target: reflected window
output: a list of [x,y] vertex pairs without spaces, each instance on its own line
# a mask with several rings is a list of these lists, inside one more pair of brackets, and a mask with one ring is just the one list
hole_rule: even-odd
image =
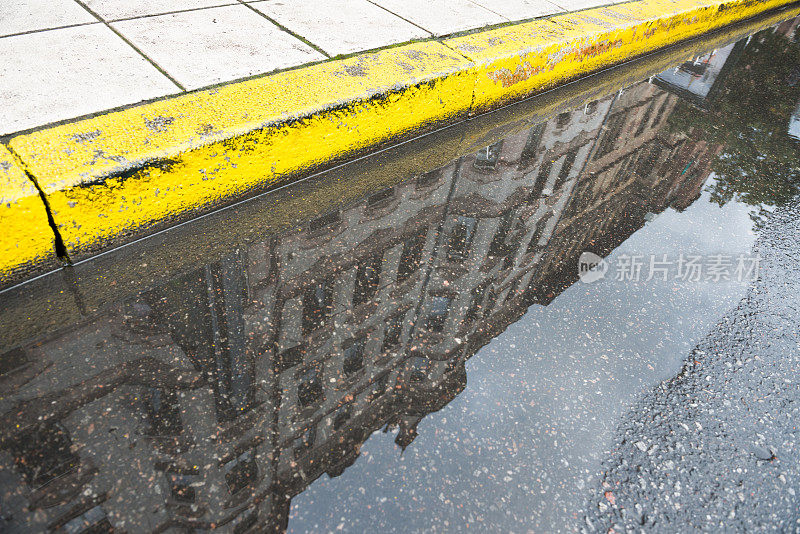
[[487,285],[485,283],[472,289],[470,303],[466,313],[465,318],[468,321],[473,321],[481,316],[482,305],[481,306],[485,293]]
[[382,254],[376,254],[370,258],[359,263],[356,268],[356,272],[353,299],[353,305],[356,306],[364,303],[374,298],[378,291],[379,287],[379,282],[382,265]]
[[653,122],[654,127],[660,124],[661,121],[668,105],[670,100],[669,95],[668,95],[663,98],[662,104],[660,105]]
[[633,137],[639,137],[645,130],[649,124],[652,113],[656,103],[654,99],[647,107],[641,120]]
[[474,237],[477,221],[476,219],[471,217],[459,216],[449,238],[447,256],[449,261],[463,261],[468,257]]
[[430,361],[426,358],[419,356],[412,356],[408,361],[408,366],[410,370],[410,379],[414,381],[422,381],[427,379],[430,368]]
[[258,522],[258,511],[254,511],[246,515],[243,514],[233,522],[233,534],[244,534],[248,532],[253,532]]
[[367,398],[367,401],[370,402],[374,401],[385,393],[388,387],[389,373],[387,372],[370,384],[369,391]]
[[491,313],[497,301],[498,295],[494,291],[490,291],[485,304],[484,312],[484,316]]
[[230,421],[243,414],[251,407],[255,393],[253,362],[247,348],[244,333],[245,328],[242,305],[247,300],[247,285],[239,259],[234,260],[235,256],[231,256],[220,262],[209,266],[208,271],[210,275],[209,294],[211,316],[212,342],[209,348],[214,359],[213,384],[218,421]]
[[521,155],[521,164],[525,166],[529,165],[537,153],[543,136],[546,125],[546,123],[541,123],[532,128],[531,127],[525,146]]
[[535,230],[533,234],[526,250],[526,253],[532,253],[542,248],[539,242],[541,240],[544,230],[546,221],[542,220],[537,221]]
[[436,170],[420,175],[416,180],[415,189],[421,189],[430,188],[438,183],[440,178],[440,170]]
[[21,367],[28,363],[28,359],[24,351],[18,348],[0,355],[0,376],[4,375]]
[[422,255],[427,235],[428,227],[419,230],[417,234],[411,237],[404,242],[397,274],[397,279],[400,284],[406,280],[419,269],[421,262]]
[[404,314],[397,314],[389,319],[385,328],[381,352],[387,352],[400,346],[404,320]]
[[484,170],[495,168],[499,160],[503,144],[502,140],[494,144],[486,147],[476,153],[474,165],[477,168]]
[[72,452],[71,447],[72,442],[66,429],[59,423],[56,423],[37,428],[10,442],[10,451],[13,455],[15,465],[30,486],[37,489],[62,476],[78,468],[80,461],[78,456]]
[[489,256],[502,256],[509,252],[509,247],[507,247],[506,240],[511,229],[513,218],[513,212],[507,212],[501,217],[498,229],[489,247]]
[[580,147],[570,150],[566,155],[564,161],[561,167],[556,181],[553,187],[553,191],[558,191],[564,184],[567,180],[574,165],[576,160],[578,151]]
[[564,128],[570,123],[571,119],[571,112],[565,112],[559,114],[556,119],[556,126],[559,128]]
[[278,369],[279,372],[284,371],[301,363],[304,359],[306,353],[304,345],[298,345],[282,351],[279,356]]
[[509,246],[508,254],[504,258],[502,268],[504,270],[511,268],[514,264],[516,258],[515,254],[511,254],[514,250],[512,246]]
[[507,295],[506,300],[514,298],[517,294],[521,280],[521,278],[518,278],[514,280],[509,289],[509,291]]
[[322,377],[322,369],[321,365],[315,365],[306,370],[298,378],[298,400],[303,407],[308,406],[320,400],[323,396]]
[[341,221],[340,211],[336,210],[311,220],[309,223],[309,231],[313,233],[322,229],[339,224]]
[[541,196],[545,196],[550,193],[545,194],[544,189],[547,184],[554,162],[552,158],[552,154],[546,154],[539,169],[534,182],[532,185],[533,188],[530,197],[530,201],[537,201]]
[[182,423],[180,413],[178,394],[173,390],[169,390],[158,388],[151,388],[144,393],[146,417],[150,426],[148,434],[152,436],[178,436],[182,431]]
[[184,503],[194,503],[196,499],[196,491],[193,485],[198,481],[198,473],[177,472],[169,471],[164,475],[166,475],[170,490],[170,494],[173,500]]
[[595,159],[600,158],[611,152],[619,141],[625,141],[620,139],[621,132],[625,124],[626,118],[625,113],[617,113],[617,114],[609,118],[605,128],[605,132],[595,155]]
[[428,330],[436,332],[442,332],[449,313],[452,298],[444,296],[436,296],[431,299],[429,312],[426,325]]
[[594,114],[597,109],[598,105],[598,101],[594,100],[589,102],[585,105],[584,111],[585,115],[590,115]]
[[652,173],[663,151],[663,147],[654,144],[644,149],[640,150],[640,154],[639,159],[636,163],[635,174],[641,177],[646,177]]
[[346,377],[349,377],[356,373],[363,368],[365,337],[361,337],[354,340],[349,346],[344,349],[343,372]]
[[313,447],[316,437],[316,431],[315,427],[310,427],[304,431],[301,435],[294,440],[293,447],[295,458],[299,458]]
[[62,531],[68,534],[78,534],[89,533],[94,534],[113,533],[114,529],[108,520],[106,513],[101,506],[97,505],[84,512],[80,515],[72,519],[63,525]]
[[352,407],[353,405],[349,404],[344,406],[339,407],[334,414],[333,419],[333,429],[338,430],[342,428],[348,422],[351,417]]
[[258,468],[255,457],[255,448],[245,452],[233,460],[224,465],[225,477],[226,483],[231,494],[235,494],[256,482],[258,475]]
[[332,288],[330,282],[324,280],[324,282],[312,285],[306,289],[303,299],[303,329],[304,335],[307,335],[316,329],[324,325],[326,318],[332,314],[333,310],[333,303]]
[[367,208],[374,208],[379,206],[388,202],[394,198],[395,193],[393,188],[388,188],[372,195],[367,198]]

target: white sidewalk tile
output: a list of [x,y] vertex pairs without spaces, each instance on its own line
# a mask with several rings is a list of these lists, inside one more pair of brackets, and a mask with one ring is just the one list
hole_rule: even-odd
[[617,3],[622,3],[626,0],[619,1],[609,0],[554,0],[556,4],[564,10],[570,12]]
[[508,22],[506,19],[468,0],[374,0],[375,3],[418,25],[436,35],[442,35],[499,23]]
[[0,38],[0,110],[0,135],[57,121],[179,92],[178,88],[102,23]]
[[472,0],[476,3],[510,20],[514,21],[540,17],[562,12],[564,10],[557,5],[547,0]]
[[310,2],[306,0],[265,0],[249,4],[290,30],[318,46],[331,55],[345,54],[389,45],[407,41],[416,38],[431,37],[429,33],[365,0],[327,0],[323,2]]
[[241,5],[221,7],[130,20],[112,23],[114,27],[150,58],[188,89],[192,89],[323,59],[323,55],[279,28],[257,13]]
[[51,29],[65,26],[97,22],[97,19],[73,0],[0,0],[0,36],[8,35],[38,30]]
[[225,5],[236,4],[237,0],[85,0],[87,7],[108,21],[117,19],[160,14],[184,10],[197,9]]

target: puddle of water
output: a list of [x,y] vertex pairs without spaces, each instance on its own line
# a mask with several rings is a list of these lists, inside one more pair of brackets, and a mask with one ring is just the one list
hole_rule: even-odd
[[[580,527],[588,488],[596,482],[601,461],[613,447],[620,418],[643,391],[676,374],[690,349],[741,299],[751,280],[757,229],[773,205],[790,199],[796,190],[797,145],[788,134],[799,99],[797,19],[608,94],[579,98],[553,115],[526,114],[503,123],[484,118],[401,153],[361,163],[234,208],[222,219],[208,218],[180,228],[175,239],[165,234],[45,279],[15,300],[6,293],[0,399],[0,528],[10,531],[209,530],[244,532],[254,528],[357,531],[489,528],[493,530],[573,530]],[[603,264],[580,279],[579,258],[589,251]],[[36,322],[25,301],[47,311]]]
[[[534,303],[523,316],[466,362],[468,387],[442,410],[426,417],[418,424],[419,437],[399,458],[394,433],[372,437],[361,450],[366,461],[356,463],[339,478],[323,478],[294,500],[290,529],[299,532],[329,528],[345,517],[345,526],[359,532],[403,526],[402,530],[466,528],[466,523],[504,531],[524,527],[546,532],[571,523],[596,475],[606,451],[613,447],[617,422],[643,389],[675,375],[692,346],[745,294],[747,281],[701,282],[664,281],[659,278],[637,284],[617,281],[613,277],[589,284],[575,283],[545,306]],[[708,202],[708,192],[681,213],[668,207],[605,258],[609,264],[618,265],[623,255],[677,259],[681,255],[748,255],[755,240],[749,206],[737,203],[719,207]]]

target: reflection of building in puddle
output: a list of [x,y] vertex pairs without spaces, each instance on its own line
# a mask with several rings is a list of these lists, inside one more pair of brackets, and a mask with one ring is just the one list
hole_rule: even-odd
[[359,202],[325,214],[173,280],[51,339],[17,349],[2,357],[3,419],[0,481],[6,525],[9,529],[101,532],[114,528],[131,531],[285,529],[291,499],[324,473],[337,477],[358,458],[362,444],[376,430],[394,431],[401,449],[412,444],[421,418],[447,405],[466,385],[465,361],[535,304],[546,304],[577,279],[577,257],[587,248],[604,256],[644,223],[646,214],[673,206],[681,210],[696,199],[707,174],[710,147],[665,133],[663,126],[677,98],[643,82],[619,94],[560,115],[448,165],[368,196]]
[[788,130],[788,135],[796,140],[800,140],[800,102],[794,112],[790,118]]
[[734,66],[746,43],[746,39],[715,50],[659,74],[652,80],[655,84],[692,102],[696,105],[704,108],[708,107],[722,87],[726,74]]

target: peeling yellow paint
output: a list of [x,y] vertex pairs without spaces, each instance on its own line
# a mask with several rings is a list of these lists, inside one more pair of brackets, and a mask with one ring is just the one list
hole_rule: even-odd
[[45,192],[55,220],[70,255],[78,259],[142,233],[229,202],[337,160],[367,151],[382,143],[515,100],[622,61],[784,5],[793,0],[643,0],[584,11],[443,40],[417,43],[203,90],[12,138],[9,143]]
[[562,15],[444,40],[445,44],[469,58],[477,65],[474,111],[483,111],[563,83],[575,78],[756,15],[767,10],[790,4],[793,0],[743,0],[739,1],[675,0],[645,0]]
[[35,186],[6,147],[0,144],[0,287],[45,264],[55,263],[54,235],[48,221],[44,204]]
[[47,195],[56,222],[71,256],[78,257],[115,241],[127,234],[137,233],[212,206],[219,205],[335,159],[351,155],[392,138],[444,121],[454,121],[468,112],[474,81],[468,73],[469,61],[436,41],[404,46],[344,60],[321,64],[203,91],[13,138],[9,144],[25,161]]

